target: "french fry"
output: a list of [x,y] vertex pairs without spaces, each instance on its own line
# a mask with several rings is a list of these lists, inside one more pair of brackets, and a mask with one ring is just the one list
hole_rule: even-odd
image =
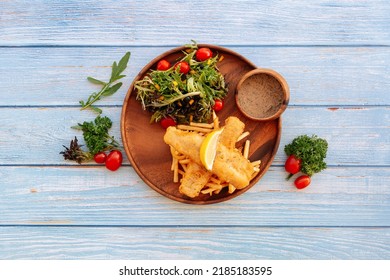
[[229,184],[228,187],[228,193],[231,194],[237,189],[231,184]]
[[218,130],[219,128],[219,119],[216,114],[214,110],[213,112],[213,118],[214,130]]
[[214,191],[214,189],[210,188],[206,188],[208,189],[204,189],[200,192],[203,194],[210,194],[210,197]]
[[211,130],[214,126],[214,123],[202,123],[190,122],[190,126],[197,127],[210,128]]
[[249,154],[250,140],[246,140],[245,143],[243,152],[243,156],[247,159],[248,159]]
[[243,133],[238,137],[237,142],[241,141],[243,139],[249,135],[250,133],[247,131]]
[[259,166],[261,164],[261,160],[259,160],[251,162],[252,165],[255,166]]
[[213,129],[211,128],[198,127],[194,126],[186,125],[178,125],[177,128],[183,130],[195,131],[200,132],[204,132],[208,133],[213,131]]
[[190,159],[187,158],[179,160],[179,162],[181,165],[185,165],[189,163],[190,161]]
[[178,159],[174,158],[173,162],[174,161],[173,171],[174,173],[173,179],[173,182],[177,183],[178,181],[179,183],[178,172]]
[[210,182],[217,183],[215,184],[219,184],[222,182],[220,180],[214,177],[211,177],[210,180]]
[[182,176],[184,176],[185,175],[185,171],[178,169],[178,173]]

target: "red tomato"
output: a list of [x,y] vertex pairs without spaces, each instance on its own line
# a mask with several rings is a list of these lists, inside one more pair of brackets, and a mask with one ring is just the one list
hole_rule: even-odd
[[293,155],[290,155],[287,159],[285,163],[285,170],[291,174],[295,174],[299,172],[301,168],[301,160],[297,158]]
[[161,119],[160,123],[163,128],[165,129],[169,127],[170,126],[176,126],[176,123],[174,119],[170,117],[166,117],[162,119]]
[[116,171],[121,165],[123,160],[122,153],[118,150],[112,150],[108,155],[106,160],[105,162],[106,168],[112,171]]
[[169,69],[171,66],[171,64],[166,60],[160,60],[157,65],[157,70],[161,71],[165,71]]
[[180,61],[182,62],[178,62],[175,66],[175,70],[178,66],[179,68],[179,72],[183,74],[187,74],[190,70],[190,68],[189,64],[185,61]]
[[212,57],[213,53],[212,52],[209,48],[201,48],[197,50],[196,55],[196,59],[199,61],[204,61]]
[[218,112],[223,109],[224,105],[224,102],[221,100],[217,99],[217,101],[216,99],[213,107],[212,107],[215,112]]
[[94,155],[94,160],[96,163],[101,164],[105,162],[106,160],[107,156],[104,152],[100,152]]
[[307,187],[311,182],[311,178],[307,175],[304,175],[300,176],[296,179],[294,183],[297,189],[302,189]]

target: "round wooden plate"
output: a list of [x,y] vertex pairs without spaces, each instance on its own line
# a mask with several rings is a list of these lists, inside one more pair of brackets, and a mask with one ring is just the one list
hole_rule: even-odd
[[[234,96],[237,83],[245,73],[256,68],[255,65],[242,56],[228,49],[213,45],[199,44],[198,47],[209,47],[213,52],[223,56],[223,60],[219,62],[217,66],[225,78],[229,91],[224,101],[225,105],[222,111],[217,114],[223,126],[225,119],[230,116],[235,116],[245,123],[245,131],[251,132],[248,138],[251,142],[249,157],[250,161],[261,160],[260,173],[251,181],[249,186],[244,189],[236,191],[232,194],[227,193],[227,187],[217,195],[200,195],[193,199],[179,193],[179,183],[173,183],[173,174],[171,170],[171,156],[169,146],[162,141],[165,131],[158,123],[150,124],[151,113],[143,110],[140,102],[135,99],[136,95],[134,83],[144,77],[150,69],[156,69],[157,62],[162,59],[166,59],[173,64],[179,59],[183,57],[184,46],[173,49],[160,55],[147,64],[135,78],[128,91],[123,105],[121,119],[121,134],[126,153],[134,169],[146,184],[161,194],[176,201],[193,204],[210,204],[225,201],[240,195],[252,187],[265,173],[271,164],[279,145],[281,134],[281,119],[264,122],[258,122],[250,120],[240,113],[236,106]],[[237,146],[244,144],[239,142]]]

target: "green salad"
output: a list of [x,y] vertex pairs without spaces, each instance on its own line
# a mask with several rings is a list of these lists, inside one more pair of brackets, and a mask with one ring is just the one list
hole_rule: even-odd
[[223,59],[223,57],[213,53],[209,48],[198,48],[196,41],[189,45],[185,45],[186,49],[183,53],[183,57],[180,60],[171,62],[163,59],[158,62],[156,69],[152,69],[140,80],[135,83],[136,99],[140,101],[144,110],[149,110],[152,114],[150,122],[158,122],[170,119],[170,125],[194,122],[207,122],[210,118],[214,109],[218,110],[222,109],[221,103],[228,91],[224,78],[217,67],[217,63]]

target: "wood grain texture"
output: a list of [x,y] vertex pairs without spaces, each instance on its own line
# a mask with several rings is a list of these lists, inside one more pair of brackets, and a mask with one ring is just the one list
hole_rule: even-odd
[[[158,55],[171,49],[171,47],[131,47],[83,48],[2,48],[0,54],[0,90],[1,94],[0,106],[56,106],[60,105],[73,106],[77,105],[80,99],[86,99],[90,93],[99,88],[85,80],[88,75],[104,80],[109,78],[112,62],[120,59],[126,51],[131,51],[131,56],[128,67],[124,73],[128,76],[123,79],[124,85],[116,94],[100,102],[105,105],[122,105],[126,92],[134,78],[143,67]],[[390,48],[384,47],[353,47],[349,48],[341,47],[301,47],[297,46],[279,47],[262,47],[234,46],[229,48],[242,55],[259,67],[271,68],[281,73],[288,82],[291,93],[290,105],[305,105],[338,106],[342,105],[363,106],[390,106],[390,97],[388,93],[390,86],[389,72],[390,58]],[[184,39],[176,46],[180,46],[190,42]]]
[[[303,134],[316,134],[329,142],[329,148],[326,161],[330,165],[370,165],[390,166],[390,107],[344,107],[336,108],[304,107],[288,107],[282,117],[282,135],[279,149],[273,163],[279,165],[284,164],[285,158],[283,147],[297,136]],[[73,163],[68,161],[64,161],[59,152],[63,149],[62,145],[69,145],[70,140],[76,135],[82,141],[82,134],[78,131],[70,128],[79,122],[95,119],[95,114],[87,111],[81,111],[77,108],[60,107],[38,108],[26,108],[22,107],[12,108],[0,108],[0,115],[2,122],[0,138],[0,165],[68,165]],[[111,131],[115,138],[121,141],[120,132],[120,121],[121,107],[104,108],[104,113],[112,119],[113,125]]]
[[[368,259],[390,259],[390,96],[390,35],[389,22],[390,6],[387,0],[258,1],[250,0],[192,1],[111,1],[48,1],[2,0],[0,7],[0,259]],[[123,87],[115,95],[100,102],[104,111],[114,122],[112,133],[120,140],[119,123],[123,99],[131,82],[145,64],[163,52],[190,42],[191,38],[200,43],[216,44],[236,51],[260,67],[273,68],[285,77],[291,89],[290,105],[283,116],[280,148],[270,169],[260,181],[246,193],[227,202],[205,206],[188,205],[169,200],[148,187],[133,170],[128,161],[115,173],[94,164],[80,166],[63,160],[59,152],[75,134],[81,139],[81,134],[69,128],[78,122],[95,118],[93,112],[79,112],[78,102],[98,88],[86,81],[87,75],[106,80],[111,72],[110,65],[127,51],[132,52]],[[300,134],[317,134],[329,142],[328,169],[314,176],[310,188],[298,191],[285,179],[283,146]]]
[[361,228],[261,228],[254,227],[246,228],[215,228],[211,227],[197,228],[136,228],[127,228],[119,227],[111,228],[79,227],[0,227],[0,236],[2,240],[0,247],[0,259],[96,259],[162,260],[172,260],[179,259],[183,260],[210,259],[215,260],[244,259],[327,259],[372,259],[377,260],[390,258],[390,230],[386,228],[379,229]]
[[269,1],[237,0],[183,2],[174,0],[168,1],[98,1],[66,2],[58,0],[49,2],[40,0],[31,5],[25,1],[2,1],[0,28],[0,45],[6,46],[53,45],[153,45],[159,44],[180,45],[185,41],[192,39],[211,44],[257,45],[261,44],[272,45],[293,44],[297,45],[340,44],[376,44],[389,45],[390,35],[388,27],[388,17],[390,10],[386,0],[366,1],[330,1],[326,0],[316,1],[280,1],[270,4]]
[[1,167],[0,174],[2,179],[0,201],[0,224],[5,225],[19,224],[24,225],[122,225],[137,226],[141,225],[166,226],[197,226],[201,225],[216,226],[359,226],[389,226],[390,204],[390,176],[387,167],[360,167],[346,168],[336,167],[330,168],[315,176],[310,187],[300,191],[296,190],[292,183],[284,180],[286,174],[283,167],[271,167],[262,179],[248,191],[240,196],[226,202],[205,206],[188,205],[173,201],[162,196],[143,183],[131,167],[123,167],[113,173],[102,167],[38,167],[15,167]]

